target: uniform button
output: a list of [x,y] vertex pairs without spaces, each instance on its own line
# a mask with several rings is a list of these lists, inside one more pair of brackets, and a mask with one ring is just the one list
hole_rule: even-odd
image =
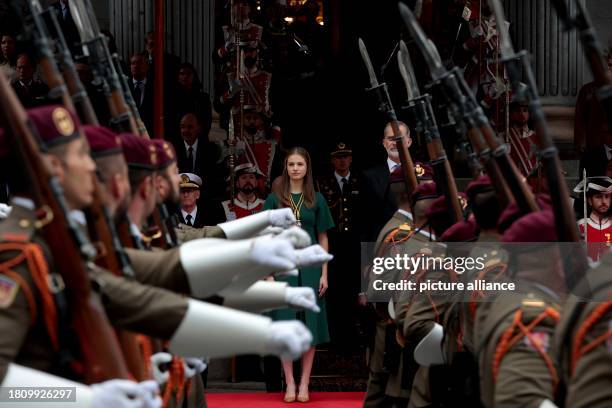
[[348,231],[348,227],[345,227],[344,230],[347,231]]
[[346,198],[342,198],[344,199],[342,200],[346,202],[348,200]]
[[348,211],[348,208],[344,208],[344,211]]

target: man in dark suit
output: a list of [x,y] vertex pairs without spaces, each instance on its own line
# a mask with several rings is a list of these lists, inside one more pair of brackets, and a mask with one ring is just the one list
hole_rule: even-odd
[[35,67],[30,57],[26,54],[22,54],[18,56],[16,64],[16,70],[17,78],[11,82],[11,84],[17,96],[25,108],[32,108],[44,105],[49,103],[48,97],[49,88],[43,83],[33,78]]
[[69,0],[60,0],[53,4],[53,6],[57,12],[59,25],[66,40],[66,42],[73,56],[78,56],[83,54],[82,49],[78,46],[81,42],[80,34],[79,33],[71,14],[69,6]]
[[152,79],[148,77],[149,66],[148,61],[145,55],[140,53],[135,53],[130,60],[130,71],[131,75],[128,84],[142,120],[151,136],[155,136],[153,132],[154,87]]
[[181,118],[180,125],[180,133],[181,137],[180,141],[175,142],[175,148],[177,155],[177,160],[179,171],[196,174],[206,180],[206,188],[204,194],[208,199],[218,199],[222,198],[226,186],[222,176],[223,171],[217,163],[220,156],[220,148],[217,144],[209,142],[206,135],[203,134],[201,124],[197,116],[192,113],[188,113]]
[[[401,165],[396,142],[394,138],[391,126],[387,124],[384,130],[382,144],[387,153],[387,158],[386,162],[368,169],[363,173],[361,189],[361,215],[360,219],[361,225],[361,241],[366,242],[375,242],[380,231],[385,224],[393,215],[397,209],[395,198],[392,192],[388,190],[388,182],[390,173]],[[409,148],[413,142],[410,136],[410,131],[406,124],[400,121],[400,130],[405,143]]]
[[200,197],[200,189],[202,185],[202,179],[194,173],[183,173],[179,176],[181,177],[180,190],[180,210],[178,214],[180,222],[188,226],[196,228],[200,228],[204,227],[204,212],[199,210],[197,203]]

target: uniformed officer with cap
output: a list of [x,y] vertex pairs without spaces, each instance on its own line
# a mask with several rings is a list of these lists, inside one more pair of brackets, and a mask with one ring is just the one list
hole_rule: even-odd
[[359,258],[353,255],[360,250],[360,244],[358,232],[356,228],[358,207],[360,198],[360,176],[351,168],[353,152],[350,146],[344,142],[340,142],[335,145],[330,154],[333,171],[318,180],[318,189],[325,198],[333,218],[335,227],[328,231],[330,250],[335,256],[334,260],[329,264],[330,272],[330,288],[327,294],[328,314],[330,322],[330,336],[333,344],[341,350],[347,350],[351,346],[355,347],[359,345],[356,339],[358,335],[357,324],[359,313],[355,301],[360,290],[359,273]]
[[202,179],[198,175],[191,173],[180,173],[180,211],[179,216],[180,222],[188,226],[196,228],[200,228],[204,226],[203,219],[204,215],[198,208],[197,202],[200,198],[200,189],[203,183]]

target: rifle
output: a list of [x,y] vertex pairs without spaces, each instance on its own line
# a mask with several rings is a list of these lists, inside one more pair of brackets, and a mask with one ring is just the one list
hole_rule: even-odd
[[45,146],[39,145],[26,113],[4,75],[0,75],[0,111],[3,113],[13,152],[19,156],[23,165],[22,171],[27,175],[31,183],[32,197],[37,207],[45,209],[49,220],[40,230],[51,252],[57,255],[62,253],[62,261],[54,264],[66,287],[66,291],[72,319],[71,326],[75,328],[80,347],[80,354],[83,364],[85,382],[94,383],[115,378],[129,378],[129,373],[118,343],[99,298],[92,293],[87,263],[92,261],[96,251],[85,235],[68,215],[69,210],[60,184],[43,156]]
[[[449,71],[443,67],[441,59],[435,46],[426,36],[413,14],[408,7],[400,3],[399,5],[400,13],[413,38],[420,49],[430,69],[432,80],[431,87],[442,87],[444,92],[450,103],[455,104],[463,114],[463,118],[468,128],[468,137],[474,144],[476,151],[482,154],[491,152],[501,173],[507,184],[507,189],[499,180],[495,180],[498,176],[494,171],[491,175],[499,195],[509,197],[513,196],[519,208],[523,214],[538,210],[538,206],[533,194],[520,175],[516,166],[509,155],[507,146],[498,138],[473,93],[457,68]],[[490,151],[486,150],[485,146],[481,141],[483,137]]]
[[11,5],[17,16],[24,26],[23,34],[24,40],[32,44],[32,47],[36,50],[35,55],[42,74],[50,90],[48,95],[51,99],[58,100],[68,109],[74,112],[74,107],[70,98],[66,92],[66,88],[55,62],[52,47],[47,30],[46,26],[39,14],[34,12],[27,18],[23,13],[23,9],[19,0],[11,0]]
[[[561,242],[580,242],[578,230],[574,212],[569,200],[570,194],[564,179],[557,150],[554,144],[544,115],[528,53],[524,50],[517,53],[506,30],[503,8],[499,0],[488,0],[498,22],[502,59],[506,66],[515,94],[515,98],[528,101],[531,120],[534,122],[536,141],[543,166],[555,217],[558,237]],[[582,280],[588,267],[586,256],[581,250],[576,253],[571,254],[571,259],[564,258],[566,284],[569,289],[574,288],[578,282]],[[521,82],[523,72],[527,83],[526,85]]]
[[[89,235],[95,244],[98,253],[95,260],[98,265],[118,276],[125,276],[134,279],[135,273],[132,268],[126,253],[117,236],[107,208],[103,202],[100,183],[95,179],[92,205],[85,212]],[[64,70],[63,75],[69,85],[65,87],[61,75],[57,80],[63,93],[61,98],[71,100],[68,89],[72,95],[78,96],[75,103],[85,122],[91,124],[98,124],[97,117],[86,92],[75,69],[71,54],[66,45],[61,29],[56,25],[55,29],[59,39],[56,43]],[[146,379],[146,367],[140,356],[139,346],[133,334],[122,330],[116,330],[117,335],[129,370],[137,379],[142,380]],[[36,30],[41,37],[46,37],[42,20],[43,11],[38,0],[28,0],[34,22],[39,19],[42,24],[30,28]],[[58,24],[53,9],[48,10],[50,21],[54,24]],[[49,71],[43,71],[43,76]],[[46,38],[47,43],[52,43]]]
[[597,96],[607,117],[609,129],[612,129],[612,74],[609,70],[606,62],[603,57],[603,49],[599,41],[587,11],[581,1],[574,1],[576,8],[576,14],[571,15],[566,0],[551,0],[552,4],[556,10],[559,17],[564,22],[564,29],[567,31],[574,29],[579,31],[581,42],[596,84],[600,87],[597,92]]
[[408,98],[407,107],[414,115],[417,132],[421,133],[425,139],[429,157],[433,167],[437,185],[445,195],[447,203],[452,210],[454,217],[454,222],[461,220],[463,213],[458,197],[458,192],[453,173],[441,140],[431,102],[431,96],[427,93],[421,94],[416,79],[408,50],[404,41],[400,39],[400,51],[398,51],[398,66],[406,87]]
[[76,112],[83,123],[94,125],[100,125],[97,116],[91,102],[76,70],[74,62],[61,28],[57,19],[57,11],[51,7],[46,10],[42,10],[39,0],[30,0],[30,7],[33,16],[38,14],[42,17],[46,16],[45,21],[52,27],[52,32],[55,36],[55,47],[56,49],[55,58],[63,76],[70,98],[74,105]]
[[400,129],[399,123],[389,95],[386,83],[379,83],[363,40],[359,38],[358,42],[361,55],[368,73],[371,87],[365,91],[372,92],[376,95],[379,104],[378,108],[387,118],[390,124],[399,153],[403,176],[407,191],[409,194],[417,188],[417,181],[414,169],[414,164],[407,146],[404,142]]
[[111,116],[111,123],[118,132],[130,132],[138,135],[138,127],[128,105],[126,103],[122,93],[121,84],[108,49],[105,37],[100,31],[89,0],[69,1],[70,11],[83,43],[83,49],[88,59],[97,83],[101,84],[108,103]]

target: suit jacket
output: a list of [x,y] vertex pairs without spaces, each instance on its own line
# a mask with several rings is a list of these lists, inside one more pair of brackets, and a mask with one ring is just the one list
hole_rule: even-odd
[[[180,172],[190,172],[202,177],[204,184],[201,190],[201,200],[211,201],[212,200],[220,201],[225,196],[226,183],[223,178],[224,170],[221,165],[217,163],[221,153],[220,147],[215,143],[206,141],[206,137],[200,136],[195,154],[195,164],[193,169],[187,159],[188,152],[182,139],[174,143],[177,156],[177,164]],[[219,222],[225,221],[223,217]]]
[[81,41],[80,35],[70,12],[70,10],[68,7],[66,18],[64,18],[61,5],[59,0],[52,5],[57,12],[57,19],[68,46],[73,56],[82,55],[82,49],[79,49],[79,45]]
[[395,197],[391,191],[388,191],[388,183],[390,173],[386,162],[369,169],[363,172],[361,188],[361,197],[360,220],[362,225],[361,232],[361,240],[365,242],[375,242],[380,231],[385,224],[394,214],[397,209]]
[[17,96],[25,108],[32,108],[44,105],[50,103],[48,98],[49,88],[44,83],[33,80],[29,87],[23,86],[19,80],[16,79],[11,82],[11,84]]
[[142,99],[142,103],[139,104],[139,101],[134,97],[135,93],[135,88],[133,82],[133,78],[130,77],[128,80],[128,85],[137,105],[140,116],[148,131],[151,136],[154,137],[153,130],[154,101],[154,87],[153,80],[147,77],[146,83],[144,89],[144,95]]

